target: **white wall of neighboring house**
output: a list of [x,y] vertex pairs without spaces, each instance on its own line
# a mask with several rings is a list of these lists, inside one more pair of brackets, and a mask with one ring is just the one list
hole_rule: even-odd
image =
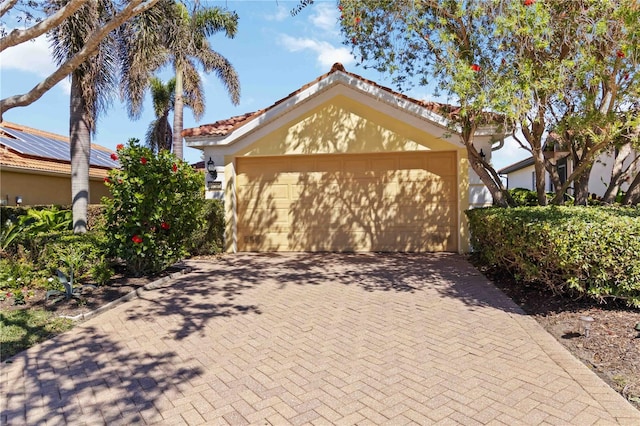
[[[589,186],[589,192],[600,197],[603,196],[607,189],[609,183],[614,162],[614,157],[612,152],[608,152],[600,155],[598,159],[594,164],[590,175]],[[508,173],[507,186],[508,189],[519,188],[523,188],[531,190],[535,190],[534,171],[534,166],[530,165],[518,170]],[[629,166],[636,158],[640,156],[640,152],[633,151],[624,163],[625,168]],[[547,191],[552,191],[549,174],[546,172]],[[572,172],[573,168],[570,159],[568,165],[567,176]],[[640,160],[638,160],[635,165],[636,172],[640,172]],[[621,186],[623,191],[628,190],[628,181]],[[573,193],[570,189],[568,192]]]
[[519,188],[523,188],[531,190],[535,189],[534,179],[533,181],[534,166],[532,165],[510,173],[508,175],[507,186],[508,184],[508,189]]

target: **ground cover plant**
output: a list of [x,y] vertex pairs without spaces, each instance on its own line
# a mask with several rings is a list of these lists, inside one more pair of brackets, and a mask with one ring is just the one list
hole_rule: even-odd
[[32,309],[6,310],[2,309],[0,312],[0,358],[2,361],[25,349],[43,341],[49,338],[53,335],[68,330],[72,328],[72,321],[58,316],[54,313],[41,309]]

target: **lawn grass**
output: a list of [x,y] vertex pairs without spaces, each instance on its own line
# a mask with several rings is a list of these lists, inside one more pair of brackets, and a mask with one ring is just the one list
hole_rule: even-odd
[[49,338],[53,335],[69,330],[73,325],[72,320],[58,317],[56,315],[41,309],[23,309],[25,310],[0,311],[0,361],[3,361],[20,352],[32,346]]

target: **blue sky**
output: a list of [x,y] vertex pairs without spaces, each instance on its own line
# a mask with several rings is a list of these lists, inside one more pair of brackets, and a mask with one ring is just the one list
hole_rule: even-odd
[[[240,17],[238,35],[233,39],[226,39],[222,33],[211,38],[212,47],[231,61],[239,74],[241,86],[241,101],[239,106],[233,106],[215,75],[204,75],[206,111],[199,123],[195,121],[190,111],[186,108],[184,128],[193,127],[266,107],[330,70],[333,62],[341,62],[347,70],[387,86],[393,86],[385,75],[358,67],[348,48],[341,43],[342,39],[337,25],[339,16],[335,0],[319,0],[293,18],[288,12],[299,2],[278,0],[228,0],[203,2],[208,5],[224,7],[236,11]],[[2,98],[27,91],[55,69],[48,48],[48,41],[44,37],[6,50],[0,54],[0,94]],[[13,109],[3,114],[5,120],[64,135],[68,134],[69,106],[69,82],[65,79],[31,106]],[[112,149],[132,137],[143,140],[148,124],[154,119],[150,101],[148,96],[142,116],[134,122],[127,115],[125,106],[116,99],[111,108],[100,118],[94,142]],[[493,163],[497,169],[525,158],[529,154],[509,140],[504,148],[494,153]],[[185,161],[194,162],[201,160],[201,151],[185,147]],[[417,88],[407,94],[422,100],[431,98],[428,88]],[[168,70],[159,76],[165,80],[171,77]]]

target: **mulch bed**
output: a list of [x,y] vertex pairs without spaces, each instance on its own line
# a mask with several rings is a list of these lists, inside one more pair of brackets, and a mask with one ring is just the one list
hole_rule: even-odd
[[0,309],[7,310],[38,308],[60,315],[72,317],[92,311],[112,301],[116,300],[145,285],[170,274],[182,270],[178,267],[171,267],[159,274],[148,277],[137,277],[127,276],[124,270],[116,270],[116,274],[112,278],[107,285],[103,285],[84,289],[80,299],[73,298],[56,302],[46,301],[46,290],[42,289],[31,289],[29,297],[25,297],[25,305],[13,305],[14,299],[8,298],[0,302]]
[[[561,297],[538,285],[531,283],[518,283],[511,276],[480,269],[500,289],[530,315],[574,355],[640,410],[640,333],[633,328],[640,322],[640,310],[627,307],[624,303],[609,300],[605,303],[583,298]],[[592,317],[593,321],[587,336],[581,321],[580,317]]]

